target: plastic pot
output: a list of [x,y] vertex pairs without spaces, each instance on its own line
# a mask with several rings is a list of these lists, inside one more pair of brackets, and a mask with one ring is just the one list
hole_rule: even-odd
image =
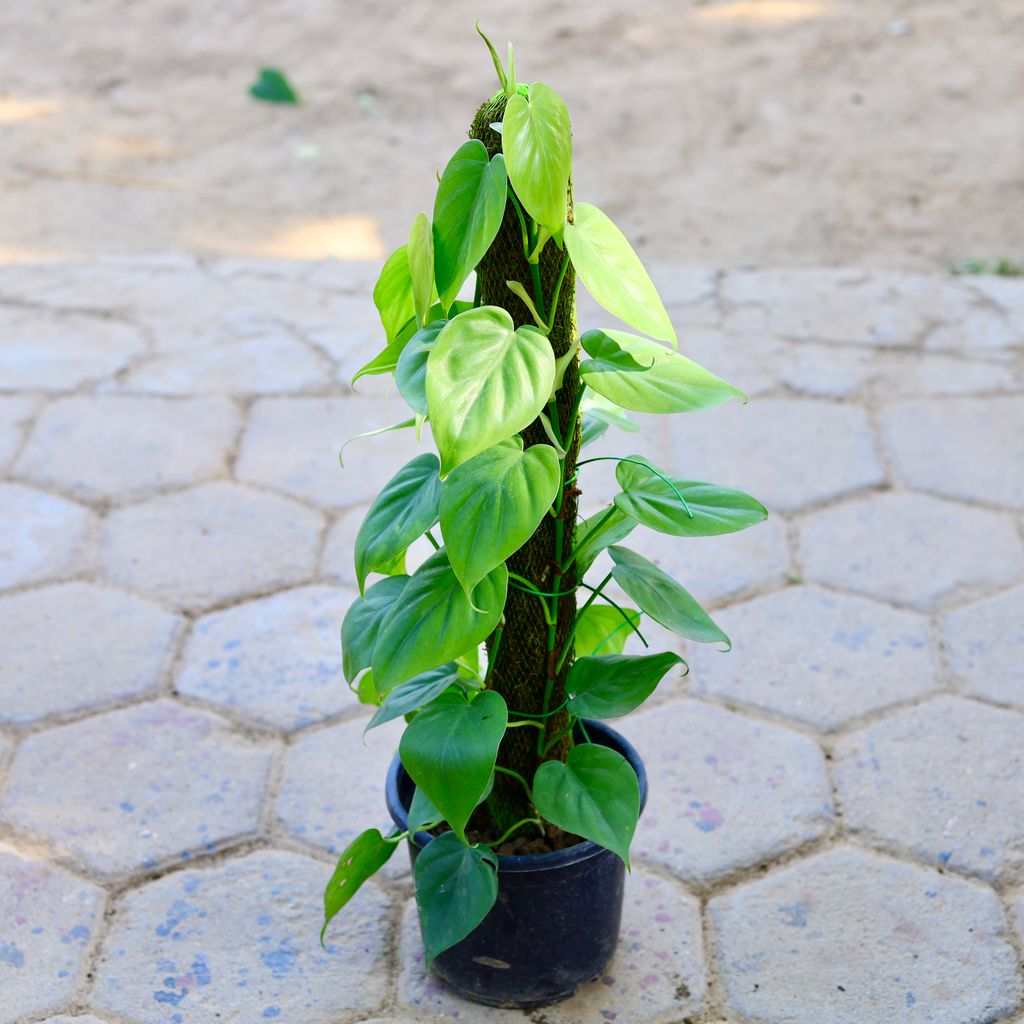
[[[601,975],[614,953],[620,929],[625,868],[618,856],[588,840],[563,850],[531,855],[498,857],[499,892],[497,902],[483,922],[468,937],[436,958],[432,971],[450,987],[467,999],[493,1006],[531,1008],[570,998],[581,985]],[[407,815],[415,787],[396,755],[388,771],[386,790],[387,807],[397,827],[407,829]],[[613,749],[626,758],[638,776],[642,810],[647,798],[647,775],[638,753],[626,739],[603,723],[587,721],[586,730],[592,741]],[[408,842],[411,862],[433,837],[421,831]]]

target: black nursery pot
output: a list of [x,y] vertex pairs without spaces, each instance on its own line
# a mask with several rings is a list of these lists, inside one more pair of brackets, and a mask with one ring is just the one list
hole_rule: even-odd
[[[619,937],[625,869],[620,857],[588,840],[569,848],[541,854],[498,857],[499,898],[485,919],[468,937],[436,958],[432,971],[464,998],[493,1006],[531,1008],[569,998],[583,984],[599,976],[610,961]],[[415,787],[396,754],[387,774],[386,797],[390,816],[401,830],[407,829],[407,815]],[[626,739],[602,722],[585,722],[590,739],[625,756],[639,780],[642,812],[647,796],[647,775],[638,753]],[[419,831],[409,845],[411,862],[433,837]]]

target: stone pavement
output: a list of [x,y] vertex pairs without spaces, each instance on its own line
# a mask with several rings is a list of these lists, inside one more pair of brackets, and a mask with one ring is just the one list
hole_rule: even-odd
[[[401,725],[360,737],[366,714],[342,682],[336,634],[352,590],[351,545],[368,500],[417,447],[410,432],[353,444],[340,471],[336,453],[348,436],[404,417],[378,380],[353,394],[346,381],[379,342],[369,291],[376,268],[352,263],[292,264],[165,257],[2,269],[0,287],[0,1024],[348,1024],[440,1021],[554,1024],[976,1024],[1024,1021],[1024,283],[832,270],[727,272],[661,267],[655,271],[688,353],[748,391],[752,400],[670,423],[646,417],[641,437],[608,433],[605,452],[645,452],[680,473],[749,489],[773,509],[768,524],[737,536],[684,541],[638,536],[635,545],[677,573],[735,637],[735,651],[690,650],[691,673],[665,681],[655,704],[622,723],[648,762],[652,790],[629,883],[621,945],[608,974],[568,1003],[526,1015],[463,1004],[423,975],[407,865],[397,856],[332,928],[326,953],[317,944],[320,894],[336,853],[359,828],[384,822],[381,782]],[[581,479],[589,512],[613,491],[613,474],[600,463]]]

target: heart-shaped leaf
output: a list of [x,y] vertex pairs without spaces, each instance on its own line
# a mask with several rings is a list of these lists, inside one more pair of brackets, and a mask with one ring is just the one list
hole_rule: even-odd
[[392,689],[377,710],[366,727],[367,731],[425,706],[449,688],[459,682],[460,678],[457,665],[454,661],[423,673]]
[[471,703],[461,698],[435,701],[414,717],[403,733],[399,749],[402,762],[413,781],[419,786],[460,838],[464,838],[465,827],[472,812],[482,798],[494,768],[499,746],[507,725],[507,708],[499,693],[490,690],[481,692]]
[[629,849],[639,816],[640,794],[637,776],[625,758],[608,748],[589,743],[573,746],[565,762],[545,761],[535,773],[533,789],[534,804],[543,818],[569,832],[590,840],[614,852],[629,866]]
[[365,579],[369,573],[383,571],[437,521],[441,495],[438,458],[432,453],[424,453],[411,460],[388,482],[375,499],[357,534],[354,553],[355,568],[360,592],[364,590]]
[[626,238],[604,213],[591,204],[579,203],[574,206],[574,220],[565,227],[565,245],[578,276],[595,300],[616,317],[643,333],[676,346],[676,333],[654,285]]
[[388,343],[392,342],[406,324],[415,314],[412,280],[408,256],[408,245],[402,245],[392,253],[385,263],[373,291],[373,299],[379,313]]
[[612,545],[608,550],[614,563],[613,577],[622,589],[643,611],[660,624],[682,636],[704,643],[722,642],[727,649],[732,645],[726,635],[683,587],[654,564],[631,550]]
[[441,305],[447,309],[470,274],[486,253],[501,226],[507,199],[507,177],[504,157],[499,153],[491,160],[483,143],[474,138],[462,145],[448,162],[438,186],[433,213],[434,255],[434,271]]
[[576,528],[574,546],[577,570],[580,575],[585,574],[601,551],[625,538],[635,528],[636,522],[614,506],[610,506],[579,524]]
[[498,306],[483,306],[455,316],[440,333],[427,360],[426,389],[434,437],[441,456],[442,476],[446,476],[455,467],[528,426],[545,406],[554,380],[555,360],[548,338],[528,326],[515,331],[510,314]]
[[639,625],[642,618],[641,613],[634,609],[622,608],[629,621],[614,607],[603,605],[590,605],[578,614],[573,641],[576,656],[581,657],[602,654],[617,654],[622,652],[628,639]]
[[249,87],[250,95],[263,102],[278,104],[296,105],[300,102],[298,94],[283,72],[275,68],[261,68],[257,81]]
[[407,255],[412,286],[413,301],[417,325],[422,328],[428,321],[428,311],[435,296],[433,235],[430,222],[424,213],[419,213],[415,219],[409,237]]
[[428,415],[428,406],[426,392],[426,369],[428,357],[441,331],[446,325],[447,320],[437,320],[418,330],[404,347],[397,361],[395,372],[396,385],[403,398],[414,411],[422,415]]
[[642,704],[654,691],[660,681],[673,666],[683,663],[683,659],[672,651],[646,656],[606,655],[578,658],[573,664],[566,681],[566,692],[571,696],[566,707],[575,716],[602,720],[624,716]]
[[732,398],[744,398],[743,393],[687,358],[649,340],[621,331],[592,330],[585,333],[581,340],[584,349],[591,358],[580,362],[580,375],[587,385],[622,408],[651,413],[689,412],[712,407]]
[[319,937],[322,945],[328,924],[352,898],[363,883],[380,869],[390,858],[398,844],[394,842],[387,842],[378,829],[368,829],[355,838],[341,854],[334,872],[325,889],[324,896],[324,924]]
[[418,855],[414,870],[417,904],[424,946],[425,961],[428,966],[436,957],[468,936],[485,918],[497,899],[498,886],[496,857],[486,849],[465,845],[451,831],[434,838]]
[[560,482],[559,459],[553,448],[544,444],[535,445],[524,451],[522,438],[515,436],[490,448],[454,469],[443,483],[440,506],[440,526],[453,570],[468,594],[489,572],[515,552],[530,538],[556,498]]
[[341,638],[344,676],[350,684],[363,669],[370,667],[381,627],[388,613],[398,600],[411,577],[402,575],[389,577],[379,581],[368,588],[364,596],[357,598],[348,610],[342,623]]
[[[442,549],[429,557],[408,580],[401,602],[391,607],[382,623],[373,652],[372,663],[379,692],[385,693],[423,672],[454,659],[471,646],[482,642],[492,631],[502,615],[507,589],[507,570],[500,564],[477,585],[471,603],[450,565],[446,551]],[[368,597],[380,583],[366,593]]]
[[540,82],[529,85],[528,98],[517,93],[509,98],[503,118],[502,145],[509,180],[524,208],[537,222],[556,237],[566,222],[568,186],[572,163],[572,145],[569,114],[564,102],[554,90]]

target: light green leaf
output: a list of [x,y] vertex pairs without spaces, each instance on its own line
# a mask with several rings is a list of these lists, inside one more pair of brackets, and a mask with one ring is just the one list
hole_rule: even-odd
[[408,256],[408,246],[402,245],[386,261],[373,291],[373,299],[381,318],[388,344],[393,341],[406,323],[415,313],[413,294],[413,286]]
[[594,205],[579,202],[574,207],[574,220],[565,227],[564,241],[572,263],[581,281],[596,301],[616,317],[643,333],[676,346],[676,333],[654,285],[640,261],[624,236],[609,218]]
[[572,666],[566,681],[566,691],[570,697],[566,708],[575,716],[602,720],[624,716],[640,706],[654,691],[660,681],[673,666],[685,663],[680,656],[671,651],[647,656],[608,655],[578,658]]
[[364,590],[365,579],[369,573],[386,571],[390,564],[403,555],[409,546],[437,522],[441,493],[438,458],[432,453],[424,453],[411,460],[385,485],[373,503],[362,524],[355,540],[354,561],[360,593]]
[[454,469],[442,485],[440,508],[440,526],[453,570],[468,594],[493,569],[520,548],[533,534],[557,497],[560,480],[559,461],[554,449],[547,445],[535,445],[524,451],[522,439],[517,435],[490,448]]
[[[679,536],[712,536],[736,532],[766,520],[768,513],[762,504],[743,492],[708,483],[689,481],[663,473],[670,483],[644,466],[620,461],[616,469],[616,477],[623,491],[614,497],[615,506],[636,522],[663,533]],[[673,487],[681,494],[692,515],[688,515]],[[630,456],[641,461],[643,456]]]
[[564,102],[556,92],[541,82],[530,84],[528,99],[517,93],[509,97],[503,119],[502,144],[509,180],[525,210],[556,238],[566,222],[568,186],[572,163],[572,145],[569,114]]
[[319,937],[322,945],[327,927],[340,910],[351,900],[363,883],[380,869],[390,858],[399,844],[385,841],[378,829],[368,829],[355,838],[341,854],[334,872],[325,889],[324,896],[324,923]]
[[448,162],[440,180],[433,212],[434,270],[441,306],[450,307],[461,287],[488,250],[502,223],[507,197],[507,178],[504,157],[499,153],[490,161],[485,145],[479,140],[473,139],[462,145]]
[[395,605],[411,577],[405,576],[390,576],[375,583],[367,590],[365,595],[355,600],[346,614],[342,624],[341,637],[344,677],[350,684],[363,669],[370,667],[381,626],[389,610]]
[[416,421],[414,417],[400,422],[388,425],[361,433],[347,440],[343,445],[339,453],[339,463],[344,470],[344,463],[343,458],[345,449],[352,443],[359,440],[368,438],[399,430],[415,427]]
[[366,727],[366,731],[424,707],[450,687],[458,684],[460,678],[457,665],[454,661],[433,669],[429,670],[392,689],[384,699]]
[[447,321],[442,319],[434,321],[416,332],[404,347],[397,360],[395,368],[395,378],[398,391],[406,402],[417,414],[428,415],[428,408],[425,387],[427,358],[437,338]]
[[428,321],[428,312],[435,296],[433,235],[430,222],[424,213],[419,213],[415,219],[410,232],[407,253],[411,280],[414,307],[417,325],[422,328]]
[[500,85],[510,94],[515,90],[513,89],[508,89],[508,78],[495,49],[488,37],[483,32],[480,27],[479,21],[477,21],[475,27],[477,32],[485,43],[490,53]]
[[569,832],[590,840],[614,852],[629,866],[629,849],[639,816],[640,794],[637,776],[625,758],[608,748],[588,743],[575,746],[570,750],[565,763],[554,761],[543,762],[535,774],[533,789],[534,804],[543,818]]
[[581,412],[586,416],[609,425],[631,433],[639,431],[639,425],[629,417],[625,411],[616,404],[595,391],[588,389],[581,403]]
[[732,645],[726,635],[682,586],[654,564],[631,550],[616,545],[608,549],[614,563],[613,577],[622,589],[643,611],[660,624],[682,636],[704,643],[722,642],[728,648]]
[[609,506],[577,525],[574,540],[574,549],[578,571],[581,576],[587,572],[600,552],[624,539],[635,527],[635,521],[613,506]]
[[354,685],[350,687],[356,695],[360,703],[375,707],[379,706],[381,698],[377,693],[374,683],[373,674],[371,670],[365,670]]
[[427,967],[439,955],[465,938],[484,920],[496,901],[498,892],[497,861],[494,855],[484,848],[467,846],[449,831],[432,840],[418,855],[414,870],[417,904]]
[[581,449],[584,448],[598,440],[608,430],[609,424],[605,421],[586,412],[582,417],[581,426]]
[[464,830],[471,814],[482,798],[494,769],[499,746],[507,725],[507,708],[501,696],[492,689],[480,693],[471,703],[462,699],[440,700],[428,706],[413,718],[402,735],[399,750],[402,762],[413,781],[420,787],[460,838],[465,839]]
[[632,627],[638,627],[643,616],[637,611],[628,607],[621,610],[629,617],[629,623],[614,607],[603,605],[590,605],[578,615],[574,636],[574,647],[577,657],[621,653],[629,637],[634,631]]
[[622,408],[651,413],[689,412],[712,407],[734,397],[745,398],[742,392],[723,381],[696,363],[649,340],[621,331],[592,330],[582,336],[582,347],[591,358],[580,362],[580,376],[588,386]]
[[512,317],[501,307],[483,306],[455,316],[440,333],[427,360],[426,391],[435,441],[440,452],[443,477],[460,464],[527,427],[544,407],[554,378],[555,357],[547,338],[527,326],[514,331]]
[[[471,604],[449,563],[447,552],[443,548],[429,557],[408,580],[401,602],[391,607],[381,626],[372,659],[378,690],[383,693],[427,670],[455,659],[470,646],[481,642],[490,634],[501,617],[507,589],[507,572],[504,565],[499,565],[478,584]],[[368,597],[380,583],[366,593]]]

